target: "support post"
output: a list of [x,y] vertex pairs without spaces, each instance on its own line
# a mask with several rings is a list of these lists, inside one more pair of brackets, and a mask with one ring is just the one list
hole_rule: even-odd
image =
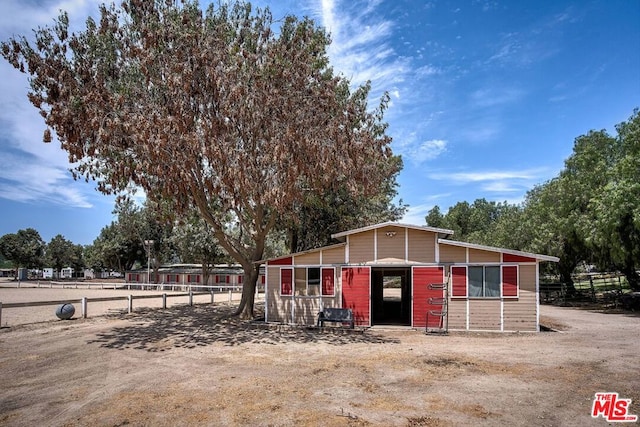
[[87,297],[83,297],[81,303],[82,318],[87,318],[88,315],[87,310]]
[[134,296],[130,295],[128,297],[128,312],[129,314],[132,313],[133,309],[133,297]]

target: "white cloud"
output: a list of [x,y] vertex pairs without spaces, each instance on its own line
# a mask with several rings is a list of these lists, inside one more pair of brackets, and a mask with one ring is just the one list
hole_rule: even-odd
[[520,170],[489,171],[471,172],[443,172],[430,174],[429,178],[436,180],[448,180],[463,184],[475,182],[500,181],[513,180],[539,180],[546,170],[541,168],[536,168],[538,169]]
[[[93,192],[93,185],[74,185],[69,170],[68,154],[59,148],[59,143],[55,140],[50,144],[43,143],[44,121],[26,97],[29,87],[27,76],[20,73],[3,59],[0,59],[0,104],[4,106],[0,111],[0,122],[2,126],[0,133],[0,154],[3,159],[3,167],[0,171],[0,197],[24,202],[43,201],[84,208],[92,207],[88,194]],[[51,1],[37,4],[13,0],[4,2],[0,8],[0,39],[4,40],[22,35],[32,39],[32,29],[51,25],[62,9],[68,11],[72,28],[85,21],[89,14],[96,11],[98,2],[77,0]]]
[[322,24],[331,35],[332,43],[327,50],[334,69],[349,78],[354,85],[360,85],[370,80],[372,84],[372,99],[378,99],[383,92],[405,81],[411,72],[409,59],[398,56],[390,46],[389,41],[393,31],[393,23],[374,13],[380,1],[369,2],[364,8],[353,7],[349,2],[337,0],[322,0],[319,12]]

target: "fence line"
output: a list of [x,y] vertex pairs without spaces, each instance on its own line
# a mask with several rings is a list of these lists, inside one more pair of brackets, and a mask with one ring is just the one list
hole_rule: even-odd
[[[167,309],[167,298],[189,297],[189,306],[193,306],[193,296],[204,295],[211,295],[211,304],[215,304],[215,293],[213,289],[208,292],[194,292],[190,290],[186,293],[170,294],[164,293],[160,295],[133,295],[123,296],[90,298],[86,297],[61,300],[38,301],[30,302],[2,303],[0,300],[0,326],[2,323],[2,309],[17,308],[57,305],[69,303],[81,303],[81,312],[82,318],[88,318],[88,302],[104,302],[111,301],[128,300],[128,313],[133,312],[133,300],[145,299],[162,298],[162,308]],[[232,302],[232,291],[229,289],[228,298],[228,302]],[[237,286],[224,286],[220,288],[238,288]]]

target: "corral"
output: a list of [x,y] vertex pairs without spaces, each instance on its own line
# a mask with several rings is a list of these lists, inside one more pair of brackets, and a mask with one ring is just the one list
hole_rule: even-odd
[[604,419],[591,419],[590,412],[595,392],[611,391],[633,401],[630,412],[640,414],[640,370],[638,366],[640,317],[631,313],[604,313],[541,305],[541,324],[563,331],[534,334],[509,334],[463,332],[434,337],[412,329],[387,327],[352,331],[338,328],[273,327],[262,322],[244,322],[228,316],[233,308],[226,304],[177,305],[166,310],[142,309],[126,315],[122,310],[98,317],[31,324],[0,329],[0,365],[4,378],[0,396],[0,425],[88,425],[103,426],[126,425],[330,425],[344,426],[375,425],[428,426],[476,425],[606,426]]

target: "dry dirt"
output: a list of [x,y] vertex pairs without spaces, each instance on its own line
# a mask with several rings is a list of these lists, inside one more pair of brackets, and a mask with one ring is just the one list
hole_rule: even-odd
[[595,391],[611,391],[633,400],[630,413],[640,414],[640,317],[631,313],[602,313],[542,305],[543,322],[563,331],[532,334],[452,333],[446,336],[427,336],[421,331],[402,329],[372,329],[354,332],[338,329],[319,330],[268,326],[258,322],[244,322],[227,316],[232,310],[228,305],[175,306],[165,310],[146,308],[130,314],[115,312],[97,317],[67,321],[52,321],[0,328],[0,426],[172,426],[176,425],[301,426],[456,426],[460,425],[559,426],[604,426],[607,421],[589,417]]

